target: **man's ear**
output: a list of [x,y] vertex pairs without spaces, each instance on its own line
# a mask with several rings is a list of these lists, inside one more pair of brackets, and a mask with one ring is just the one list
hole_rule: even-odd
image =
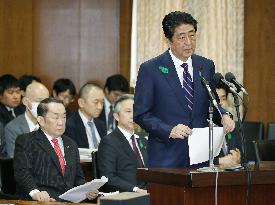
[[118,113],[113,113],[113,116],[118,123],[119,121],[119,117]]
[[40,127],[44,127],[45,123],[45,120],[42,116],[38,116],[37,119],[37,121],[40,126]]
[[78,102],[79,108],[83,108],[85,104],[85,99],[81,98],[78,98]]
[[53,97],[56,98],[57,96],[57,94],[55,90],[53,90]]
[[30,102],[29,102],[28,98],[24,97],[22,99],[22,103],[24,106],[29,108],[30,106],[29,107]]

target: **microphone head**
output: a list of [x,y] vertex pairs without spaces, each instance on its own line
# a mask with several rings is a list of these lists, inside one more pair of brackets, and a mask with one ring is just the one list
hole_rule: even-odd
[[229,72],[225,74],[225,78],[228,82],[232,82],[233,80],[237,80],[236,79],[233,73]]
[[223,79],[224,79],[224,78],[221,73],[215,73],[213,77],[214,82],[217,84]]

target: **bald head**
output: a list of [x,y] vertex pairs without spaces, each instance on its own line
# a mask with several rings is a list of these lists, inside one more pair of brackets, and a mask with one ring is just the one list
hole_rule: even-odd
[[81,87],[79,93],[79,97],[85,99],[87,99],[88,95],[89,97],[90,91],[94,90],[99,91],[103,91],[102,88],[101,89],[98,85],[91,83],[87,83]]
[[34,81],[26,87],[25,97],[31,100],[32,101],[39,102],[43,100],[44,99],[49,97],[49,92],[47,88],[42,84],[38,82]]

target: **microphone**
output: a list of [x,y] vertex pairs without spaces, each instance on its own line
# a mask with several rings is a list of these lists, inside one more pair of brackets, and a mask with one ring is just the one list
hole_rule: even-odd
[[232,94],[238,95],[234,88],[230,84],[229,82],[225,80],[221,73],[215,73],[213,77],[214,82],[217,84],[221,83],[227,87]]
[[206,89],[210,100],[217,109],[218,110],[219,110],[217,102],[213,93],[211,89],[207,80],[202,76],[201,77],[201,81],[204,86]]
[[248,94],[244,87],[242,86],[244,85],[242,85],[236,81],[236,79],[233,73],[229,72],[225,74],[225,79],[229,82],[234,84],[237,89],[237,93],[238,92],[242,91],[244,94],[248,95]]

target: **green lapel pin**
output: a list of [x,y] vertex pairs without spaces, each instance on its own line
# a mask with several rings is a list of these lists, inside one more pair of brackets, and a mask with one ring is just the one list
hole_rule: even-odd
[[161,66],[159,66],[160,71],[165,74],[168,74],[169,70],[168,68]]

